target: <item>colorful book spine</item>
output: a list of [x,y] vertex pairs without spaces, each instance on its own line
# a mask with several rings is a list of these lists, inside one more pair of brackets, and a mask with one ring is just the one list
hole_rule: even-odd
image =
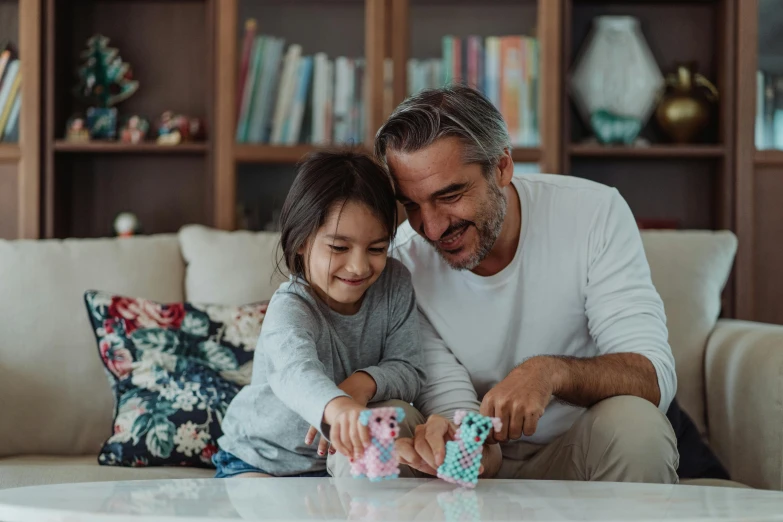
[[255,38],[257,27],[256,19],[248,19],[245,24],[245,30],[240,65],[240,70],[238,83],[237,102],[236,114],[238,120],[240,115],[243,100],[246,80],[250,64],[251,56],[255,42]]
[[290,145],[299,143],[304,116],[307,103],[307,96],[310,89],[313,64],[313,60],[312,56],[305,56],[301,58],[297,74],[296,93],[292,105],[289,118],[286,124],[286,137],[285,142]]
[[259,104],[260,98],[257,94],[257,90],[260,82],[260,76],[266,38],[262,36],[258,36],[255,41],[251,53],[251,64],[248,73],[245,77],[242,98],[240,104],[239,116],[237,120],[236,141],[239,143],[244,143],[250,141],[252,115],[255,109],[255,104]]
[[2,139],[4,141],[18,141],[18,135],[19,117],[21,106],[22,93],[19,92],[14,101],[9,117],[8,122],[3,132]]

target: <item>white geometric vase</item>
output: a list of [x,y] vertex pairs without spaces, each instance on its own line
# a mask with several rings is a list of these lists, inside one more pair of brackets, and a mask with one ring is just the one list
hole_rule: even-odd
[[631,16],[598,16],[593,21],[593,28],[575,63],[569,82],[571,95],[584,122],[591,128],[602,143],[632,143],[651,115],[656,105],[658,96],[665,84],[664,78],[659,69],[641,31],[638,19]]

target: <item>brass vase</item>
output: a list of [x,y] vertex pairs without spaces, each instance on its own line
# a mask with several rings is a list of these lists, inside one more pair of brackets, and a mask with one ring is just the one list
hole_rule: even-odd
[[666,87],[655,113],[656,120],[663,131],[674,143],[681,144],[693,143],[695,139],[706,127],[710,123],[713,104],[718,100],[718,92],[715,86],[703,76],[695,71],[696,67],[694,63],[684,63],[677,66],[676,73],[670,73],[666,78]]

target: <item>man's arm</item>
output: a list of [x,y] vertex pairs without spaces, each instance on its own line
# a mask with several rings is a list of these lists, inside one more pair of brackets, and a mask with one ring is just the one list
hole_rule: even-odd
[[[437,467],[442,463],[445,457],[445,442],[452,439],[457,427],[452,421],[455,410],[479,411],[480,402],[467,370],[447,347],[425,315],[421,312],[419,319],[424,364],[427,380],[418,398],[414,404],[427,419],[426,423],[417,427],[413,439],[399,439],[396,446],[403,463],[428,474],[435,475]],[[481,476],[485,478],[493,477],[500,468],[502,456],[498,445],[485,446],[482,459],[483,471]]]
[[648,400],[665,413],[676,392],[676,377],[662,300],[652,284],[649,269],[636,223],[629,208],[617,191],[613,190],[611,197],[595,214],[587,241],[587,281],[585,291],[585,310],[589,330],[601,355],[588,358],[568,358],[553,356],[542,356],[530,358],[511,371],[508,376],[485,395],[482,402],[481,413],[502,418],[502,431],[493,437],[499,441],[534,435],[539,420],[553,396],[576,405],[589,406],[607,398],[620,395],[634,395]]
[[558,376],[565,377],[559,387],[563,399],[580,405],[591,404],[615,395],[633,395],[649,400],[665,413],[674,397],[677,385],[673,356],[668,341],[668,333],[663,303],[651,280],[650,271],[634,216],[624,199],[613,188],[611,200],[597,214],[588,239],[588,265],[585,304],[588,327],[601,355],[595,358],[578,361],[560,360]]
[[436,414],[451,420],[456,410],[461,409],[472,411],[478,411],[480,406],[475,389],[466,368],[462,365],[448,348],[425,315],[419,311],[419,320],[422,356],[427,379],[418,397],[414,402],[414,406],[426,417]]
[[559,399],[578,406],[588,407],[609,397],[621,395],[631,395],[643,398],[657,406],[660,402],[660,392],[655,368],[648,358],[636,353],[614,353],[591,358],[541,356],[530,359],[527,363],[538,366],[536,371],[550,375],[552,382],[552,393]]

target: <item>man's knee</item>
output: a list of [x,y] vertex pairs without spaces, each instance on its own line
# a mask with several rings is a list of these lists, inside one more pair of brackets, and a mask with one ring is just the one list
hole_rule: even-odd
[[618,396],[600,402],[589,409],[580,421],[587,424],[586,430],[589,434],[587,449],[587,473],[608,474],[608,478],[594,477],[599,480],[616,480],[642,482],[655,482],[672,483],[677,481],[676,471],[679,460],[675,435],[668,420],[660,410],[647,400],[631,396]]
[[[402,408],[404,415],[402,421],[398,421],[400,438],[408,437],[412,437],[415,431],[416,426],[425,422],[424,416],[415,408],[409,403],[399,400],[390,400],[381,402],[369,404],[368,408],[391,407],[397,407]],[[350,476],[350,463],[349,459],[340,454],[328,455],[327,462],[327,470],[332,477],[345,477]],[[400,477],[413,477],[418,475],[407,466],[400,465]]]

